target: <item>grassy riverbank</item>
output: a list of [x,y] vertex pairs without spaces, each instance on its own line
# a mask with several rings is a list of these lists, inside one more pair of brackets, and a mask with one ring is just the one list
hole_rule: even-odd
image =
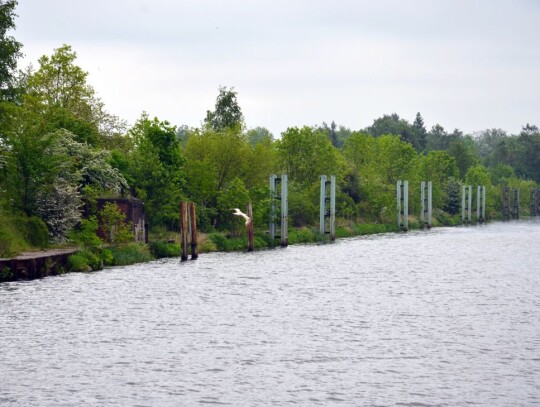
[[[79,252],[71,256],[69,260],[69,271],[83,271],[98,270],[108,266],[120,266],[134,264],[162,258],[179,257],[181,253],[181,248],[178,234],[168,233],[157,233],[147,245],[134,243],[105,247],[101,246],[85,247]],[[247,237],[243,234],[233,234],[229,232],[214,232],[210,233],[199,233],[198,253],[243,251],[247,250]],[[336,228],[336,238],[343,238],[384,233],[399,232],[400,230],[395,223],[355,223],[340,219]],[[299,228],[289,228],[289,245],[321,242],[322,238],[318,229],[314,227],[303,227]],[[256,231],[254,242],[255,251],[271,248],[280,244],[272,241],[267,231]],[[445,215],[433,219],[432,227],[460,225],[462,221],[458,215],[452,217]],[[409,230],[419,229],[421,225],[417,218],[410,217],[409,224]]]
[[[61,272],[84,272],[100,270],[105,267],[120,266],[142,263],[161,258],[180,257],[181,249],[178,233],[156,231],[150,237],[150,243],[146,244],[138,243],[132,243],[112,245],[106,245],[96,236],[79,235],[70,243],[79,245],[80,250],[69,257],[66,265],[62,268]],[[247,238],[243,230],[233,233],[226,231],[217,231],[210,233],[199,233],[198,253],[243,251],[247,250]],[[401,231],[395,223],[356,223],[343,219],[338,219],[336,227],[336,239],[358,236],[397,232]],[[288,235],[290,245],[321,242],[322,238],[317,227],[304,227],[296,228],[290,227]],[[260,230],[255,232],[254,246],[256,250],[263,250],[277,246],[280,242],[272,242],[268,232]],[[432,227],[461,225],[461,216],[450,216],[441,212],[432,220]],[[409,230],[419,229],[421,225],[417,218],[410,216],[409,221]],[[0,281],[9,281],[9,273],[0,273]]]

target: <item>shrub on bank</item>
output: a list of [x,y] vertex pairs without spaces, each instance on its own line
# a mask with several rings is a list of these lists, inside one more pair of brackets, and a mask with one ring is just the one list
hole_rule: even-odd
[[101,257],[97,254],[89,250],[82,250],[68,257],[68,267],[69,271],[76,272],[83,272],[95,270],[99,270],[103,268],[103,263]]
[[157,240],[149,243],[150,248],[150,253],[157,259],[161,258],[174,257],[179,257],[181,254],[181,248],[180,244],[173,243],[163,240]]
[[147,246],[142,244],[133,243],[129,244],[120,246],[114,246],[109,248],[113,256],[113,266],[121,266],[128,265],[150,261],[154,259],[149,250]]

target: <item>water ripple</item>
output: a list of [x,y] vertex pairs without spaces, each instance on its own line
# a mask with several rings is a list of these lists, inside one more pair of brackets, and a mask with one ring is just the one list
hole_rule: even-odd
[[540,221],[496,223],[481,227],[442,228],[405,234],[393,234],[345,239],[334,244],[297,246],[254,253],[204,254],[195,262],[182,263],[173,259],[85,274],[72,274],[35,281],[0,284],[0,331],[2,342],[0,356],[0,404],[5,405],[150,405],[319,406],[399,405],[403,406],[508,405],[531,405],[540,403],[540,250]]

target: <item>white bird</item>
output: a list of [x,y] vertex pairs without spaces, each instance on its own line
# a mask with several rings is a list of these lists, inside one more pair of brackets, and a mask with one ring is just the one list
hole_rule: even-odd
[[248,223],[251,223],[251,218],[244,213],[240,211],[241,210],[237,208],[233,208],[235,212],[232,214],[235,215],[240,216],[244,218],[246,220],[245,224],[246,226],[250,224]]

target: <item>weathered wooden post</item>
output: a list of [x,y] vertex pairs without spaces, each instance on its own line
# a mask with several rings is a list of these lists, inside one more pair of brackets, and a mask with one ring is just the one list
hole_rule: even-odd
[[420,218],[422,227],[426,227],[431,228],[432,208],[432,182],[430,181],[426,182],[421,180],[421,214]]
[[514,189],[513,192],[513,205],[512,218],[515,219],[519,219],[519,215],[520,197],[520,193],[519,189]]
[[189,205],[189,217],[190,221],[191,241],[191,260],[196,260],[198,257],[198,236],[197,232],[196,213],[196,204],[192,202]]
[[250,219],[249,223],[247,224],[248,246],[248,252],[250,252],[254,251],[254,234],[253,215],[252,204],[250,201],[247,205],[247,215]]
[[181,226],[180,230],[181,234],[181,261],[185,261],[188,260],[188,207],[187,202],[180,202],[180,212]]
[[408,180],[403,181],[399,180],[397,182],[397,195],[398,217],[398,227],[405,231],[409,230],[408,229]]

